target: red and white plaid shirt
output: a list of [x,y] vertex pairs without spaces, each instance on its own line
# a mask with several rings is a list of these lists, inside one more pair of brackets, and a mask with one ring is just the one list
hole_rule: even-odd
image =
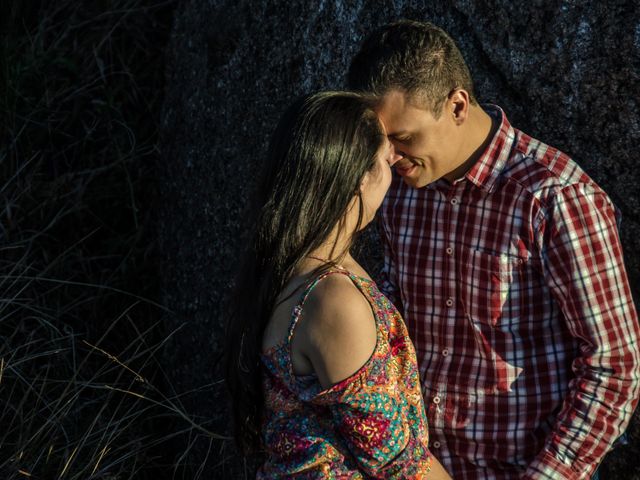
[[640,378],[639,325],[625,271],[614,207],[607,195],[567,155],[511,127],[501,109],[492,105],[483,107],[501,124],[485,153],[464,177],[452,183],[442,179],[420,189],[409,188],[397,175],[382,208],[382,228],[385,245],[385,265],[381,286],[403,313],[417,351],[430,432],[430,448],[455,479],[588,479],[612,444],[625,429],[636,405]]

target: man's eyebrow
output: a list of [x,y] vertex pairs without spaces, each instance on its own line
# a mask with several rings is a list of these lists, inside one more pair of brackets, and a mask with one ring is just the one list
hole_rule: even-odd
[[408,130],[401,130],[399,131],[398,131],[390,133],[387,134],[387,137],[396,137],[400,136],[405,135],[410,132],[406,131]]

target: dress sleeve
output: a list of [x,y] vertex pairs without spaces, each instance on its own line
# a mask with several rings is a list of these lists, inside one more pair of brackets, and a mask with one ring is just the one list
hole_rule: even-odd
[[637,314],[634,307],[624,265],[613,205],[605,193],[589,185],[572,185],[557,193],[550,205],[541,239],[545,280],[562,311],[567,327],[580,346],[580,353],[572,363],[574,375],[560,411],[542,449],[522,478],[529,479],[543,479],[562,478],[571,479],[588,478],[616,439],[626,428],[637,403],[640,377],[639,331]]
[[[419,387],[415,354],[409,340],[405,338],[376,351],[370,360],[355,374],[320,394],[313,402],[326,405],[331,412],[336,432],[357,463],[359,470],[366,474],[367,478],[378,479],[414,479],[427,478],[431,467],[431,454],[428,449],[428,434],[423,402]],[[407,361],[407,357],[413,358],[413,362]]]

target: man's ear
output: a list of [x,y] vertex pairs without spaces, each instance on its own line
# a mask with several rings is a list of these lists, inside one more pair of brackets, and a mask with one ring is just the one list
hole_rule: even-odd
[[460,125],[464,123],[468,117],[470,101],[468,92],[463,89],[453,89],[449,95],[447,105],[448,110],[447,114],[451,115],[456,125]]

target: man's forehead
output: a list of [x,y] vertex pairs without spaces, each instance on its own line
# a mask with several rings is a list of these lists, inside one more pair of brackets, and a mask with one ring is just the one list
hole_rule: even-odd
[[415,130],[436,119],[430,111],[418,105],[408,96],[402,92],[398,91],[391,91],[383,97],[375,110],[381,121],[385,126],[388,136],[392,137],[411,133]]
[[387,136],[391,137],[398,136],[408,133],[412,130],[412,125],[414,122],[414,116],[404,108],[396,106],[391,106],[387,108],[381,108],[377,110],[379,118],[385,129]]
[[381,97],[375,109],[378,114],[383,116],[392,117],[396,115],[405,116],[408,114],[432,114],[431,110],[425,106],[424,101],[415,95],[411,95],[399,90],[391,90]]
[[381,97],[377,110],[388,112],[397,110],[401,110],[409,106],[408,98],[404,91],[397,90],[390,90]]

